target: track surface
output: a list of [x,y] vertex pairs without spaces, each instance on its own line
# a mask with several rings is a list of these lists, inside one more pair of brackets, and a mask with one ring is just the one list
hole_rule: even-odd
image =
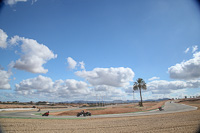
[[[97,118],[114,117],[120,117],[133,116],[146,115],[163,114],[168,113],[183,112],[188,111],[197,110],[197,107],[190,106],[188,105],[180,104],[168,101],[167,101],[163,109],[165,109],[162,111],[156,110],[141,112],[128,113],[116,114],[97,115],[93,115],[88,117],[77,117],[79,118]],[[45,111],[38,112],[36,111],[25,111],[23,112],[1,112],[0,114],[0,118],[23,118],[42,119],[76,119],[78,118],[75,116],[53,116],[51,115],[47,117],[43,116],[43,117],[40,115],[35,115],[38,113],[44,113]],[[71,109],[65,109],[49,110],[50,114],[52,112],[59,112],[61,111],[76,110],[81,108],[73,108]]]

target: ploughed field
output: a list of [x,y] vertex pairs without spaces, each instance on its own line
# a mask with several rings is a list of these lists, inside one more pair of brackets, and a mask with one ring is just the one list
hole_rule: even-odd
[[[104,132],[108,133],[113,132],[134,132],[141,133],[145,132],[156,133],[193,133],[198,132],[200,121],[200,108],[194,111],[176,113],[166,114],[161,114],[145,116],[121,117],[123,118],[103,118],[81,119],[20,119],[4,118],[0,118],[1,126],[5,133],[25,133],[29,132],[34,133],[63,133],[70,132],[68,133],[74,132],[74,133],[78,132],[85,133]],[[186,101],[181,103],[195,106],[200,107],[200,101]]]

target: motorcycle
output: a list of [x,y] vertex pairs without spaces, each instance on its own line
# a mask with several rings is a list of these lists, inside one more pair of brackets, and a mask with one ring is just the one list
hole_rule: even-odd
[[47,113],[42,114],[42,116],[49,116],[49,112],[45,112]]
[[159,111],[163,111],[164,109],[162,107],[158,107]]
[[78,117],[82,115],[85,117],[86,116],[91,116],[91,113],[90,112],[86,112],[82,111],[83,112],[79,112],[77,113],[77,117]]

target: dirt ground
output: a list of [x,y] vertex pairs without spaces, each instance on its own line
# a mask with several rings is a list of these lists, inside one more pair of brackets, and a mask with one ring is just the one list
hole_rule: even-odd
[[[106,118],[84,119],[70,119],[72,120],[67,119],[63,120],[54,119],[48,120],[50,119],[21,119],[1,118],[0,120],[1,126],[5,133],[61,133],[65,133],[69,132],[78,133],[78,132],[85,133],[94,133],[103,132],[108,133],[115,132],[119,133],[120,132],[152,133],[197,133],[199,128],[200,122],[200,110],[198,107],[198,110],[186,112],[168,114],[143,116],[130,117],[116,118]],[[195,102],[185,102],[185,103],[194,105],[200,107],[200,102],[199,101]]]
[[138,104],[128,104],[108,107],[94,108],[96,107],[92,108],[86,109],[75,110],[62,112],[51,113],[51,115],[62,116],[66,115],[70,115],[75,116],[77,113],[82,111],[83,110],[86,112],[88,111],[91,112],[92,115],[109,114],[116,114],[123,113],[136,112],[149,110],[158,109],[158,107],[162,106],[167,101],[163,101],[159,102],[149,102],[143,103],[144,107],[139,107]]
[[[4,109],[15,108],[33,108],[34,105],[37,109],[38,108],[42,109],[46,109],[51,108],[49,109],[56,108],[68,108],[68,106],[66,105],[56,105],[52,106],[50,105],[37,105],[33,104],[33,105],[27,104],[27,105],[13,104],[0,104],[0,109]],[[74,106],[76,105],[72,105],[71,106],[75,107],[78,105]]]
[[4,109],[7,108],[5,109],[10,108],[32,108],[34,106],[32,105],[20,105],[6,104],[0,104],[0,109]]

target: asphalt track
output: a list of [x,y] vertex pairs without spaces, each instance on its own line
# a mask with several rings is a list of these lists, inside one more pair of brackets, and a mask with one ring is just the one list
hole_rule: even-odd
[[[126,113],[118,114],[114,114],[98,115],[94,115],[85,117],[81,116],[80,117],[72,116],[55,116],[49,115],[48,117],[46,116],[42,116],[38,114],[43,113],[46,111],[36,112],[38,111],[32,111],[14,112],[0,112],[0,118],[13,118],[30,119],[78,119],[95,118],[104,118],[121,117],[137,116],[146,115],[163,114],[167,113],[184,112],[188,111],[197,110],[197,107],[181,104],[168,101],[167,101],[163,109],[165,110],[161,111],[157,110],[159,109],[149,111],[139,112]],[[57,112],[71,110],[76,110],[81,108],[72,108],[70,109],[65,109],[49,110],[50,114],[52,113],[50,112]]]

